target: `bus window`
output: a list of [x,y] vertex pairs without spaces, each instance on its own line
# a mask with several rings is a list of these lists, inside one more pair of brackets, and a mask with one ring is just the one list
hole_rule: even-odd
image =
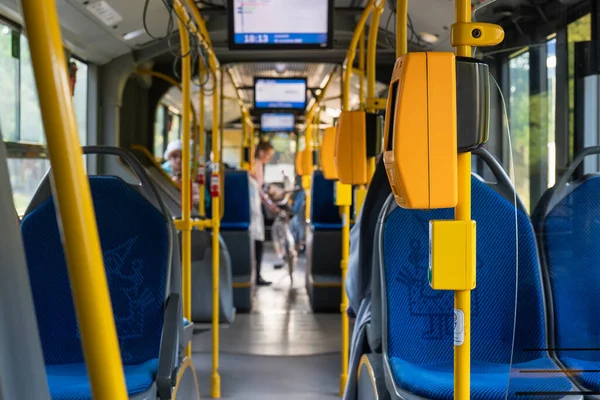
[[515,187],[525,206],[529,209],[530,201],[530,192],[529,169],[530,162],[529,155],[530,146],[529,105],[529,71],[530,67],[529,62],[529,50],[510,59],[509,64],[509,80],[510,84],[509,103],[509,118],[512,148],[512,152],[514,156],[514,165]]
[[[287,134],[282,133],[273,135],[270,141],[276,151],[269,164],[265,165],[265,183],[273,183],[277,182],[282,183],[284,182],[284,175],[290,179],[293,183],[295,174],[295,152],[292,150],[295,149],[295,141],[292,134]],[[290,143],[294,142],[293,148]]]
[[15,207],[19,215],[23,215],[39,184],[45,175],[50,166],[49,160],[40,158],[8,158],[8,169],[13,192],[13,199]]
[[77,122],[79,136],[81,145],[85,145],[88,143],[87,138],[87,123],[88,101],[88,65],[76,59],[73,59],[77,67],[75,89],[73,99],[74,106]]
[[3,137],[5,141],[17,141],[19,134],[17,127],[17,112],[18,110],[16,85],[18,61],[14,56],[12,37],[17,33],[8,27],[0,25],[0,89],[3,93],[0,97],[0,112],[2,116],[0,123]]

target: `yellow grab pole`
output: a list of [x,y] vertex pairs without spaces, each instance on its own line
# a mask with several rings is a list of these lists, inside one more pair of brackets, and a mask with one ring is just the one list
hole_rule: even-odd
[[[470,399],[470,375],[471,323],[471,290],[454,291],[454,309],[461,310],[464,314],[464,342],[460,345],[454,345],[454,398],[458,400],[466,400]],[[471,217],[471,152],[458,154],[457,166],[458,170],[458,201],[455,211],[455,219],[465,221],[470,225]],[[471,0],[455,0],[456,23],[466,23],[471,22]],[[457,56],[471,57],[471,46],[457,46],[456,51]]]
[[67,76],[67,66],[64,53],[55,1],[22,0],[23,15],[28,34],[32,62],[48,146],[48,152],[52,168],[55,205],[60,216],[65,253],[75,309],[81,334],[81,340],[93,398],[101,400],[124,400],[128,399],[115,325],[89,185],[85,172],[75,116]]
[[[212,339],[213,343],[211,385],[211,398],[220,398],[221,387],[220,376],[218,371],[219,365],[219,271],[220,259],[219,248],[220,222],[221,214],[220,207],[221,203],[220,198],[224,193],[221,193],[224,188],[220,187],[217,196],[212,199],[212,251],[213,255],[212,264]],[[213,100],[212,133],[212,143],[213,161],[215,168],[219,169],[217,177],[219,184],[222,180],[220,174],[223,174],[219,167],[221,159],[219,140],[219,89],[217,71],[213,73]]]
[[408,38],[407,34],[408,18],[408,0],[397,0],[396,11],[396,58],[400,57],[408,52]]
[[[208,53],[208,65],[213,81],[213,110],[212,133],[212,147],[214,167],[211,179],[211,186],[215,174],[220,183],[219,174],[224,172],[219,170],[220,158],[218,141],[219,123],[219,93],[218,72],[220,67],[210,43],[204,22],[197,8],[192,0],[186,0],[196,22],[197,26],[192,23],[190,18],[180,0],[174,0],[174,8],[179,17],[181,23],[194,34]],[[219,354],[219,236],[221,212],[220,207],[221,189],[212,200],[212,221],[211,225],[213,230],[212,243],[213,254],[212,265],[212,271],[213,311],[212,320],[213,346],[211,384],[211,397],[220,399],[220,377],[218,372]]]
[[359,68],[360,72],[359,76],[360,80],[359,85],[359,101],[361,110],[365,110],[366,106],[364,85],[365,75],[365,40],[364,27],[361,33],[359,43]]
[[349,98],[352,73],[352,67],[356,54],[356,48],[360,39],[364,29],[365,24],[376,3],[376,0],[370,0],[365,7],[357,24],[348,50],[343,65],[344,70],[343,83],[343,91],[342,95],[343,103],[343,110],[350,111],[350,107]]
[[[315,101],[307,113],[305,117],[305,149],[308,149],[309,143],[308,139],[312,139],[312,127],[311,125],[315,114],[319,108],[320,103],[324,97],[327,90],[334,77],[336,71],[334,70],[326,79],[325,83]],[[310,198],[310,192],[312,177],[309,175],[302,177],[302,186],[305,192],[305,210],[306,220],[310,219],[310,211],[311,207]]]
[[[345,282],[349,256],[350,234],[350,205],[341,206],[342,226],[342,250],[340,266],[341,270],[341,307],[342,328],[341,332],[342,356],[341,362],[342,366],[340,378],[340,396],[343,396],[348,376],[349,348],[349,323],[348,316],[346,311],[348,307],[348,299],[345,288]],[[350,92],[350,84],[352,73],[352,67],[356,54],[356,50],[361,34],[364,38],[364,27],[368,18],[376,4],[376,0],[369,0],[362,13],[354,31],[343,65],[344,70],[342,99],[343,111],[351,111],[349,98]]]
[[[183,308],[184,317],[191,322],[191,207],[190,195],[191,197],[190,154],[190,105],[191,63],[189,37],[189,33],[180,13],[176,7],[176,11],[179,16],[178,21],[182,59],[181,75],[182,85],[182,181],[181,189],[182,197],[182,264]],[[191,345],[186,346],[186,356],[191,357]]]
[[[205,150],[205,119],[204,115],[205,111],[205,107],[204,100],[205,102],[204,81],[206,72],[204,64],[202,59],[200,59],[199,66],[199,79],[201,84],[199,92],[198,122],[200,131],[199,134],[199,158],[201,164],[206,165]],[[201,184],[199,187],[200,194],[199,201],[199,214],[201,218],[205,216],[206,199],[205,198],[205,184]],[[206,182],[203,178],[201,182]]]
[[[367,99],[373,99],[375,96],[376,68],[376,59],[377,43],[380,19],[384,9],[384,3],[380,2],[374,9],[371,18],[369,29],[367,57]],[[370,182],[375,170],[376,165],[374,157],[370,157],[367,161],[368,181]],[[368,109],[367,112],[375,112],[375,109]]]

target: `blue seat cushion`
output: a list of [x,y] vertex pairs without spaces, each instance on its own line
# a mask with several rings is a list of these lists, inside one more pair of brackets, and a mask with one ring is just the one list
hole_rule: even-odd
[[[580,359],[576,359],[571,357],[560,357],[561,362],[563,362],[566,368],[570,370],[583,371],[588,371],[586,372],[574,372],[572,373],[575,379],[579,382],[586,388],[594,391],[600,388],[600,374],[594,371],[600,371],[600,362]],[[594,353],[596,351],[590,351],[590,353]]]
[[340,223],[313,223],[314,230],[341,230],[342,228],[342,224]]
[[221,222],[220,227],[220,229],[225,231],[240,230],[248,230],[250,226],[250,222]]
[[[508,398],[529,399],[562,399],[565,394],[549,395],[541,396],[540,393],[557,392],[566,392],[572,389],[572,384],[564,375],[551,372],[533,372],[541,370],[558,370],[557,366],[549,358],[545,357],[518,364],[501,364],[473,361],[471,367],[471,400],[502,400],[506,398],[508,386]],[[431,399],[442,400],[453,400],[453,361],[429,364],[413,364],[398,358],[391,358],[390,362],[394,378],[401,388],[416,395]],[[532,371],[527,374],[523,371]]]
[[[52,400],[92,400],[92,395],[85,364],[64,364],[60,365],[50,365],[46,367],[47,379]],[[124,371],[127,389],[129,396],[141,393],[149,389],[154,381],[158,367],[158,360],[154,359],[137,365],[124,365]]]

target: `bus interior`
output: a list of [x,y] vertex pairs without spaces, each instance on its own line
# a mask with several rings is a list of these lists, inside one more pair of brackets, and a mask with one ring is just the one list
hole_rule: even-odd
[[389,400],[599,399],[600,393],[600,241],[600,142],[600,0],[0,0],[0,207],[0,316],[0,400],[151,400],[216,398],[249,400]]

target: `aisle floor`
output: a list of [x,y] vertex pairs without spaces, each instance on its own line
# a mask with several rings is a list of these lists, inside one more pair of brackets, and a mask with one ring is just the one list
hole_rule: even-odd
[[[273,282],[272,286],[258,288],[255,295],[254,308],[250,314],[238,314],[233,324],[220,330],[221,353],[220,358],[220,370],[222,385],[222,399],[259,400],[284,399],[289,400],[330,399],[339,398],[338,393],[340,365],[340,314],[312,314],[304,285],[304,260],[300,259],[292,287],[286,270],[274,270],[273,265],[277,260],[271,249],[267,248],[263,265],[263,278]],[[197,373],[202,398],[210,398],[211,351],[212,341],[210,332],[195,334],[193,342],[193,358]]]

